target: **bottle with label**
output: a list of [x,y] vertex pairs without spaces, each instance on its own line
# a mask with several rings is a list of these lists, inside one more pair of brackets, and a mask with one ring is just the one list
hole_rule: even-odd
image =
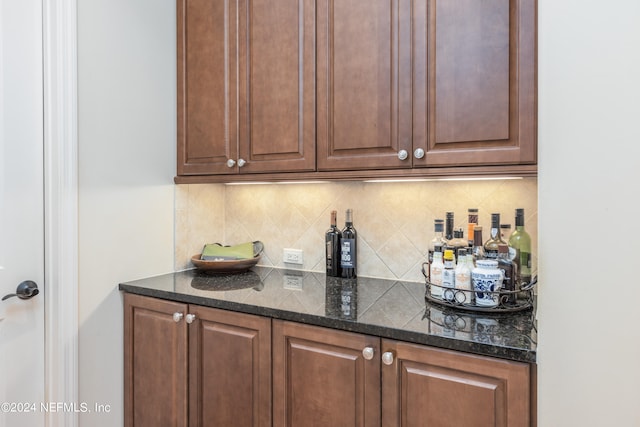
[[341,273],[340,263],[341,255],[340,240],[342,233],[337,227],[337,211],[331,211],[330,224],[330,228],[326,231],[325,236],[326,262],[326,275],[330,277],[340,277]]
[[497,259],[499,251],[499,246],[503,245],[508,247],[508,244],[501,238],[500,233],[500,213],[492,213],[492,222],[490,234],[490,238],[485,242],[484,247],[485,257],[489,259]]
[[468,246],[470,247],[474,247],[474,230],[478,223],[478,208],[468,208],[468,228],[467,232]]
[[455,297],[456,302],[460,303],[469,304],[472,295],[471,278],[471,269],[469,268],[468,259],[469,255],[466,249],[460,249],[458,253],[458,262],[455,269],[455,288],[463,292],[456,292]]
[[531,239],[529,235],[525,230],[524,223],[524,209],[519,207],[516,211],[515,223],[516,227],[509,239],[509,254],[511,259],[515,262],[518,267],[518,283],[522,286],[531,282]]
[[449,301],[453,302],[455,293],[455,268],[454,255],[453,250],[449,249],[444,250],[443,258],[444,268],[442,274],[443,299]]
[[357,262],[357,232],[353,225],[352,213],[352,209],[347,209],[345,219],[345,227],[342,231],[342,235],[340,239],[341,259],[340,263],[341,269],[341,277],[346,278],[354,278],[358,275],[356,274]]
[[483,244],[482,230],[483,230],[482,226],[474,226],[474,245],[472,251],[472,261],[477,260],[484,259],[485,257],[484,249]]
[[443,253],[440,251],[435,251],[433,255],[433,261],[429,264],[430,272],[429,274],[430,278],[429,280],[431,284],[436,285],[430,287],[430,292],[432,297],[440,299],[442,298],[443,291],[442,287],[442,280],[444,267],[443,260]]
[[434,219],[434,238],[429,242],[428,256],[428,260],[430,265],[433,261],[433,254],[436,250],[441,252],[446,245],[446,241],[444,238],[444,220],[440,219]]
[[448,241],[452,239],[453,239],[454,217],[454,213],[452,212],[446,212],[445,234],[445,239]]
[[[508,246],[500,244],[498,248],[499,251],[496,259],[498,262],[498,268],[503,271],[503,289],[507,291],[515,291],[517,288],[517,264],[510,259]],[[516,303],[516,293],[508,293],[506,297],[506,303]]]
[[459,261],[458,254],[461,249],[468,249],[468,241],[463,238],[463,230],[464,229],[460,228],[453,231],[453,239],[449,240],[446,249],[450,249],[453,250],[454,258],[457,264]]

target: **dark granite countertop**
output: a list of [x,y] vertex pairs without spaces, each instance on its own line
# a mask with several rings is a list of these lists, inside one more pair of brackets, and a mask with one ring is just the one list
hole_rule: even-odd
[[353,280],[331,278],[319,273],[261,267],[254,267],[248,272],[231,275],[209,275],[192,269],[123,283],[118,287],[122,291],[176,301],[258,315],[360,333],[447,349],[526,362],[535,362],[537,336],[533,310],[507,314],[488,314],[462,311],[424,301],[425,283],[419,283],[359,277]]

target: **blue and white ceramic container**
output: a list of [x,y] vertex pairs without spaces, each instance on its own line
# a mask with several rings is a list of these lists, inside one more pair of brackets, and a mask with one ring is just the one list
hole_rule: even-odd
[[471,272],[473,288],[475,295],[475,302],[477,306],[488,307],[496,307],[499,303],[499,292],[501,288],[504,277],[503,271],[498,268],[498,262],[494,260],[476,260],[476,266]]

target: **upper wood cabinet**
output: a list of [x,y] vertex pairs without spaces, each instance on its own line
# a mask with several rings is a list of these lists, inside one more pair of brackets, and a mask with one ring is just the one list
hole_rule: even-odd
[[317,128],[318,170],[343,170],[411,167],[410,157],[402,160],[398,153],[411,151],[411,9],[409,0],[343,0],[339,1],[321,0],[318,4],[318,76],[317,83],[318,101]]
[[356,179],[384,177],[515,173],[535,176],[537,159],[536,0],[339,0],[178,0],[178,182],[214,182],[240,180],[325,179]]
[[315,1],[309,0],[178,0],[178,175],[279,172],[284,171],[315,171]]
[[536,0],[465,0],[455,1],[433,0],[415,0],[413,12],[414,57],[413,138],[414,147],[424,147],[426,155],[421,159],[414,159],[414,165],[431,167],[480,165],[531,164],[536,162]]

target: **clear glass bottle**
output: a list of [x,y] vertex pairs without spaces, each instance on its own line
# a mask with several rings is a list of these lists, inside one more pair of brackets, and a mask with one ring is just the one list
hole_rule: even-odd
[[444,268],[442,274],[443,299],[449,301],[454,301],[455,277],[455,270],[454,253],[452,249],[447,249],[444,251],[443,258]]
[[433,261],[433,254],[436,250],[442,252],[447,243],[444,237],[444,220],[440,219],[434,219],[434,238],[429,242],[428,256],[428,260],[430,265]]
[[345,227],[342,231],[342,236],[340,240],[341,254],[341,276],[344,278],[356,278],[357,258],[357,232],[353,225],[352,209],[347,209],[346,212],[345,223]]
[[498,259],[499,247],[500,245],[508,246],[508,244],[501,238],[500,233],[500,213],[491,213],[492,221],[490,234],[490,238],[485,242],[484,247],[485,257],[491,259]]
[[511,234],[511,224],[500,224],[500,233],[502,240],[507,241],[509,238]]
[[433,261],[429,264],[430,271],[429,275],[431,284],[436,285],[430,287],[431,296],[435,298],[442,299],[443,290],[442,287],[442,277],[444,268],[443,257],[443,253],[439,251],[435,251],[433,255]]
[[509,239],[509,248],[510,258],[515,262],[518,267],[518,282],[521,286],[530,283],[531,279],[531,240],[530,235],[526,232],[524,224],[524,209],[521,208],[516,209],[515,223],[516,227]]
[[455,288],[462,292],[456,292],[455,296],[456,302],[460,303],[469,304],[470,302],[472,292],[471,281],[471,270],[468,263],[468,254],[467,249],[460,249],[458,253],[458,262],[455,269]]

